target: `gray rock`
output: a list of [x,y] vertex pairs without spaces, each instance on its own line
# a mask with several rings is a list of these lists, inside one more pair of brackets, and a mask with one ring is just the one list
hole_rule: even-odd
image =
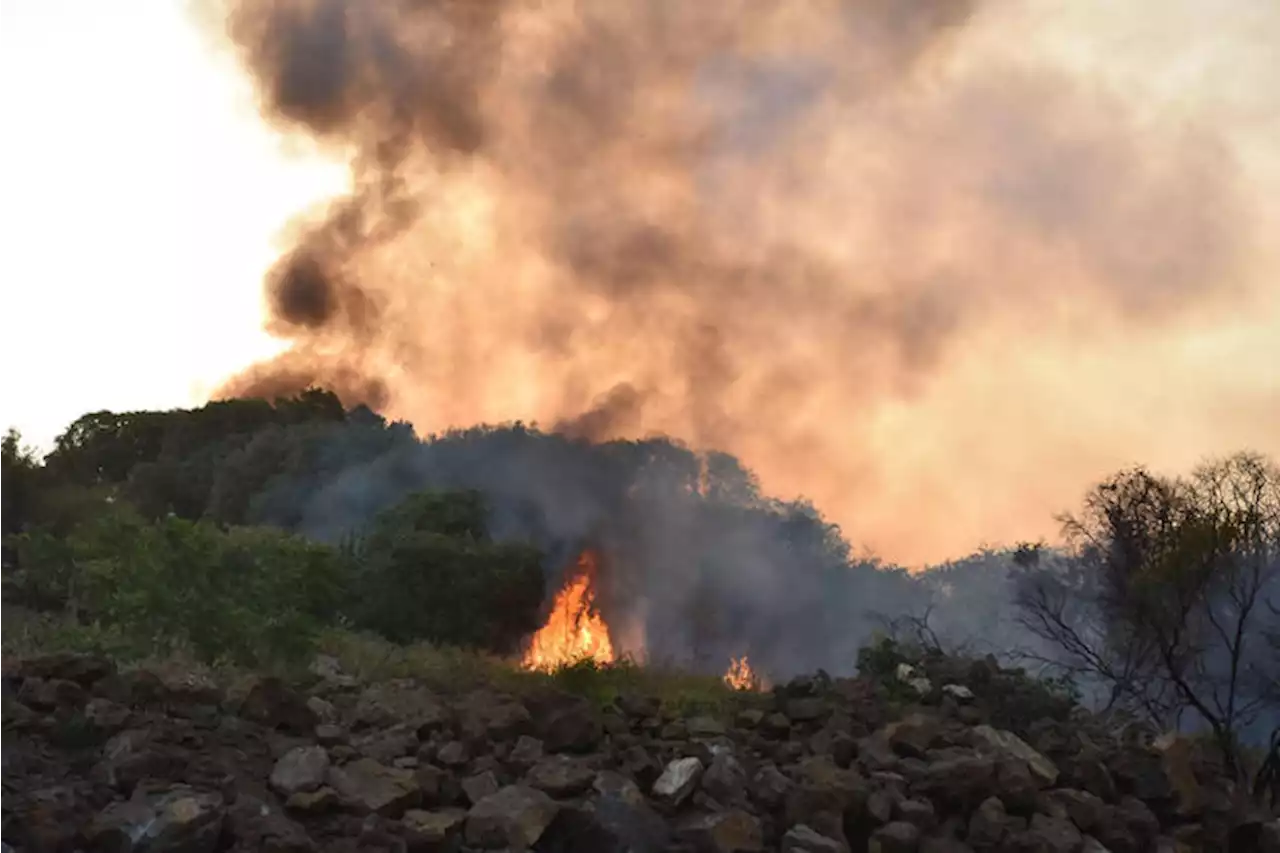
[[745,811],[735,809],[726,811],[694,816],[681,822],[678,831],[680,837],[690,842],[701,853],[751,853],[763,850],[763,832],[758,819]]
[[323,746],[305,746],[292,749],[276,762],[270,777],[270,786],[282,796],[288,797],[295,793],[315,791],[325,782],[330,764],[329,756]]
[[467,813],[461,809],[444,809],[432,811],[412,809],[406,812],[401,820],[405,836],[411,849],[435,850],[461,835],[466,821]]
[[971,730],[975,746],[984,751],[998,755],[1005,755],[1025,761],[1036,779],[1046,787],[1054,785],[1060,773],[1054,763],[1033,748],[1015,734],[986,725],[978,725]]
[[684,802],[696,788],[703,773],[703,763],[694,756],[671,761],[654,784],[651,792],[655,799],[672,806],[677,806]]
[[315,845],[301,825],[290,819],[277,808],[258,798],[241,794],[227,813],[227,824],[240,849],[270,851],[274,853],[313,853]]
[[869,840],[867,849],[869,853],[915,853],[919,846],[921,835],[919,828],[912,824],[898,821],[887,824],[874,831]]
[[971,689],[966,686],[952,683],[943,685],[942,692],[948,696],[963,704],[974,701],[975,695]]
[[226,815],[222,795],[215,793],[199,792],[186,788],[176,788],[166,792],[148,795],[140,793],[131,800],[110,805],[95,818],[86,833],[90,845],[96,849],[127,850],[145,850],[149,853],[212,853],[217,849]]
[[736,757],[730,754],[719,754],[711,761],[702,779],[701,786],[711,796],[724,805],[735,805],[741,802],[745,797],[747,782],[746,772]]
[[465,840],[469,846],[490,849],[512,848],[522,850],[534,845],[555,817],[561,807],[545,793],[524,785],[512,785],[504,788],[475,804],[468,813],[465,824]]
[[556,798],[565,798],[575,796],[588,790],[596,779],[596,771],[581,761],[565,755],[555,755],[545,757],[529,771],[526,777],[527,784]]
[[788,830],[783,837],[781,845],[781,853],[848,853],[848,846],[839,841],[823,835],[806,825],[800,823]]
[[491,771],[485,771],[462,780],[460,786],[470,804],[474,804],[484,798],[497,792],[501,786],[495,774]]
[[368,758],[361,758],[342,767],[330,767],[328,774],[328,783],[337,793],[343,805],[360,813],[371,813],[393,818],[400,816],[406,810],[420,804],[421,790],[414,771],[387,766]]
[[266,677],[255,681],[242,702],[239,710],[240,716],[269,727],[282,729],[300,735],[310,734],[320,721],[303,696],[275,677]]

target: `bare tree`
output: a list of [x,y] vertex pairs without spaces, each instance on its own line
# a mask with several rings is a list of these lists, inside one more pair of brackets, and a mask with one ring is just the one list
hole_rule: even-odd
[[1275,655],[1277,605],[1280,600],[1280,470],[1264,457],[1245,453],[1201,466],[1189,479],[1164,479],[1141,469],[1123,472],[1091,490],[1080,515],[1063,517],[1063,528],[1071,552],[1063,559],[1042,559],[1038,549],[1021,549],[1018,559],[1023,568],[1016,592],[1022,624],[1060,651],[1059,664],[1070,673],[1103,683],[1110,694],[1108,704],[1138,710],[1164,726],[1183,723],[1188,712],[1212,731],[1230,768],[1237,768],[1236,736],[1263,713],[1280,710],[1280,656]]

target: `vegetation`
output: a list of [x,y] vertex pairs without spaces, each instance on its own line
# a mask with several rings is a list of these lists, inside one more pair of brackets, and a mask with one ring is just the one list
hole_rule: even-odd
[[[1145,714],[1162,726],[1207,727],[1232,762],[1242,735],[1264,743],[1280,710],[1280,476],[1270,461],[1248,453],[1206,465],[1184,480],[1137,470],[1119,473],[1090,492],[1079,514],[1065,517],[1066,551],[1026,545],[1014,554],[989,550],[921,577],[852,556],[840,533],[807,505],[769,501],[735,459],[718,454],[699,456],[666,440],[589,445],[514,424],[423,439],[365,409],[345,411],[334,395],[314,390],[290,399],[224,401],[190,411],[89,414],[69,426],[43,461],[11,430],[3,440],[5,650],[91,646],[126,658],[180,656],[210,667],[295,665],[319,649],[339,655],[354,671],[412,674],[429,680],[552,683],[606,702],[638,686],[683,707],[718,708],[733,695],[714,675],[745,652],[766,676],[799,668],[847,671],[856,657],[860,670],[910,701],[895,673],[899,662],[925,668],[963,652],[978,667],[989,653],[1052,667],[1052,677],[1002,668],[986,691],[1006,710],[1010,727],[1068,713],[1082,689],[1103,688],[1105,704]],[[664,665],[572,663],[549,675],[516,671],[506,662],[541,621],[550,584],[588,541],[606,556],[597,597],[603,607],[644,597],[653,605],[649,658]],[[892,636],[869,644],[875,607]],[[1004,613],[1010,579],[1016,591],[1017,623]]]
[[1260,455],[1241,454],[1203,465],[1187,479],[1159,477],[1141,468],[1119,474],[1098,485],[1086,498],[1082,513],[1062,519],[1071,552],[1059,558],[1027,545],[1017,555],[1023,569],[1017,598],[1025,626],[1055,646],[1053,663],[1068,672],[1105,685],[1108,705],[1140,712],[1162,726],[1205,725],[1211,730],[1229,767],[1237,763],[1239,736],[1252,725],[1280,720],[1280,624],[1280,469]]

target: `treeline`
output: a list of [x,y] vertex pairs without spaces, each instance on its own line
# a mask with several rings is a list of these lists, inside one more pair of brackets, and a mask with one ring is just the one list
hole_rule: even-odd
[[[485,497],[473,491],[416,494],[375,516],[363,530],[336,543],[322,543],[275,526],[244,523],[259,513],[254,502],[276,473],[308,463],[304,452],[311,429],[356,417],[387,427],[369,411],[346,413],[331,393],[312,391],[292,399],[220,401],[193,411],[86,414],[57,438],[54,449],[41,461],[12,430],[3,440],[4,595],[6,603],[70,615],[90,640],[124,653],[143,655],[178,646],[207,662],[226,660],[249,665],[308,654],[319,631],[337,625],[369,630],[401,643],[424,640],[510,652],[535,627],[545,588],[540,552],[528,544],[495,542],[489,534]],[[295,454],[262,452],[265,445],[284,451],[280,438],[293,432]]]
[[1208,727],[1230,756],[1241,733],[1262,738],[1280,722],[1280,474],[1270,459],[1247,453],[1208,463],[1184,479],[1138,469],[1121,472],[1090,490],[1077,513],[1064,517],[1064,544],[985,552],[917,576],[852,554],[844,535],[806,504],[765,498],[751,473],[727,454],[697,454],[666,439],[592,444],[512,423],[419,438],[408,425],[389,423],[366,408],[346,412],[333,394],[313,390],[288,400],[224,400],[190,411],[88,414],[71,425],[40,460],[11,432],[3,443],[4,601],[69,613],[96,641],[145,650],[176,642],[208,661],[226,657],[245,663],[306,652],[319,629],[336,625],[371,631],[397,643],[421,639],[511,653],[540,622],[546,599],[587,544],[604,555],[598,601],[613,628],[642,630],[651,659],[714,673],[742,653],[775,678],[805,671],[851,672],[861,649],[878,630],[920,646],[991,653],[1073,680],[1100,703],[1170,726]]

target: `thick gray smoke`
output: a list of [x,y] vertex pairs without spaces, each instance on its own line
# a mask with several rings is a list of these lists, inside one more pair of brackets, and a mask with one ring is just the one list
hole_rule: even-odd
[[[411,492],[426,489],[479,489],[492,505],[492,533],[497,537],[536,541],[546,552],[550,588],[557,589],[581,549],[590,546],[603,555],[598,601],[620,652],[719,673],[732,657],[748,654],[758,668],[776,678],[822,668],[834,673],[852,673],[858,648],[889,619],[921,614],[934,604],[933,625],[952,642],[978,642],[983,651],[1010,652],[1029,639],[1013,630],[1007,559],[991,556],[952,568],[934,581],[851,555],[842,536],[810,507],[768,500],[736,459],[722,454],[699,455],[666,440],[596,443],[514,427],[473,429],[419,441],[406,426],[386,428],[372,416],[340,424],[290,428],[309,435],[255,501],[251,520],[284,525],[322,539],[338,540]],[[269,454],[280,436],[268,431],[242,452],[247,459]]]
[[[354,191],[296,227],[296,240],[266,281],[271,330],[292,344],[279,359],[253,367],[225,388],[231,394],[277,393],[320,382],[429,432],[477,423],[538,422],[597,439],[666,436],[740,457],[774,494],[806,496],[859,540],[913,564],[968,550],[982,540],[1040,535],[1090,481],[1147,446],[1114,425],[1115,365],[1076,357],[1118,339],[1133,344],[1124,365],[1141,374],[1144,335],[1157,335],[1235,290],[1250,215],[1238,198],[1235,162],[1209,127],[1142,116],[1087,78],[991,54],[992,4],[978,0],[778,0],[542,2],[503,0],[209,0],[256,86],[265,118],[350,160]],[[974,502],[968,492],[978,477],[992,499]]]

